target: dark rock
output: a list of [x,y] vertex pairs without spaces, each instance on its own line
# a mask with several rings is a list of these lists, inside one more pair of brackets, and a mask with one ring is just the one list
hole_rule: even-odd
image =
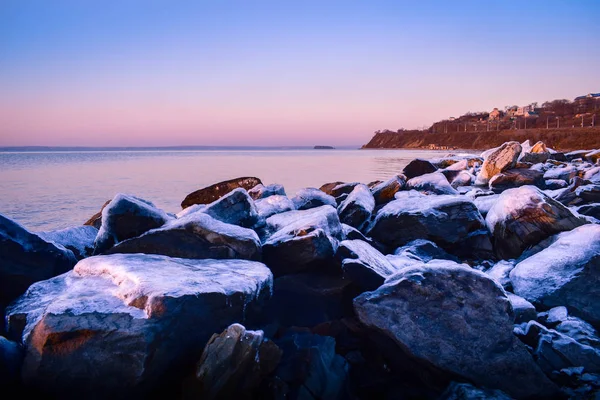
[[591,150],[577,150],[575,151],[570,151],[572,152],[565,153],[565,157],[566,157],[568,161],[572,161],[579,158],[583,158],[587,153],[591,152]]
[[426,174],[413,178],[409,179],[406,184],[409,189],[413,189],[430,194],[442,195],[443,194],[459,194],[450,184],[444,175],[439,172],[433,172],[435,173]]
[[325,205],[329,205],[333,207],[338,207],[334,197],[326,194],[320,190],[315,188],[306,188],[298,191],[295,196],[291,199],[295,206],[296,210],[305,210],[318,207]]
[[107,200],[103,205],[98,213],[94,214],[90,219],[85,222],[84,225],[88,226],[92,226],[96,228],[96,229],[100,229],[102,222],[102,213],[104,209],[111,201],[112,200]]
[[498,200],[489,211],[486,217],[486,222],[494,241],[494,247],[498,256],[504,259],[516,258],[527,248],[538,243],[544,239],[559,232],[573,229],[578,226],[582,225],[586,222],[575,215],[566,207],[551,198],[533,186],[523,186],[523,187],[507,190],[501,194]]
[[245,189],[239,188],[233,190],[212,203],[207,205],[202,211],[216,219],[226,223],[242,226],[248,228],[253,226],[258,220],[258,213],[254,202],[247,193]]
[[594,150],[584,155],[584,159],[592,163],[597,163],[600,158],[600,150]]
[[589,224],[580,227],[568,232],[564,232],[558,235],[556,240],[547,248],[518,263],[515,268],[511,271],[510,276],[516,294],[523,297],[534,304],[545,307],[566,306],[570,313],[594,324],[600,323],[600,250],[600,225]]
[[529,185],[545,188],[545,182],[542,172],[530,169],[512,169],[496,175],[489,180],[489,188],[495,192],[501,192],[507,189]]
[[470,384],[466,383],[452,382],[447,389],[438,400],[512,400],[512,397],[499,390],[483,388],[478,388]]
[[265,186],[263,184],[259,184],[247,191],[249,195],[253,200],[257,200],[269,197],[270,196],[277,195],[286,196],[285,190],[283,186],[279,184],[272,184]]
[[426,160],[420,159],[413,159],[403,170],[403,175],[408,179],[412,179],[412,178],[437,171],[437,168],[430,162]]
[[337,182],[333,182],[327,183],[322,185],[319,189],[320,190],[327,194],[332,196],[333,197],[338,197],[332,195],[332,190],[336,187],[341,185],[345,185],[345,182],[339,181],[335,181]]
[[346,240],[341,242],[338,251],[338,256],[342,262],[342,268],[344,277],[354,283],[364,291],[374,290],[383,284],[386,278],[392,275],[398,271],[384,255],[364,241],[358,240]]
[[91,257],[83,260],[69,273],[35,284],[7,310],[9,333],[25,346],[25,356],[22,372],[23,384],[59,398],[144,398],[156,388],[179,384],[184,370],[198,359],[211,334],[256,312],[256,308],[269,298],[273,280],[270,271],[261,263],[239,260],[201,260],[179,259],[153,255],[128,254]]
[[76,227],[59,230],[42,232],[38,233],[41,238],[45,240],[59,245],[71,250],[78,260],[92,255],[94,248],[94,243],[99,230],[92,226],[85,225]]
[[106,251],[116,244],[124,240],[138,236],[152,229],[158,228],[171,219],[165,212],[157,208],[151,203],[142,199],[133,196],[122,194],[117,194],[109,204],[104,209],[102,213],[102,224],[95,241],[94,254],[100,254]]
[[339,217],[341,222],[354,227],[360,230],[362,227],[370,218],[375,206],[375,200],[369,189],[366,185],[360,184],[355,186],[351,193],[348,196],[341,204],[338,209]]
[[399,191],[403,189],[406,183],[406,178],[403,174],[399,174],[390,179],[375,186],[371,189],[376,205],[381,205],[393,200],[394,200],[394,195]]
[[184,209],[196,204],[208,204],[213,202],[235,189],[240,188],[247,190],[254,188],[257,184],[262,184],[261,180],[255,177],[242,177],[226,181],[220,182],[198,190],[192,193],[188,194],[181,204],[182,208]]
[[524,163],[529,163],[533,164],[538,163],[542,163],[546,162],[549,158],[550,157],[550,153],[540,153],[528,152],[526,153],[521,153],[521,155],[519,159],[519,162]]
[[257,211],[259,220],[264,220],[273,215],[278,214],[284,212],[291,211],[295,209],[293,203],[288,197],[279,195],[273,195],[256,201],[255,204]]
[[214,334],[207,344],[197,365],[194,377],[187,382],[184,391],[184,398],[209,399],[230,399],[234,398],[247,399],[257,398],[260,385],[265,377],[275,370],[281,358],[282,351],[271,341],[265,338],[263,331],[251,331],[237,323],[230,326],[220,334]]
[[538,314],[538,322],[542,323],[548,327],[568,336],[581,343],[595,348],[600,350],[600,339],[597,332],[592,325],[576,317],[568,315],[567,307],[561,306],[559,307],[555,307],[546,312]]
[[0,335],[0,388],[5,390],[11,387],[16,387],[19,382],[22,363],[24,355],[21,347],[16,343],[11,341]]
[[485,159],[476,180],[477,185],[486,185],[492,177],[507,170],[514,168],[522,149],[520,143],[512,141],[514,142],[507,142],[495,149],[489,150],[484,158]]
[[152,230],[140,236],[121,242],[106,252],[106,254],[125,253],[135,253],[156,254],[168,256],[195,259],[209,258],[220,259],[230,259],[237,258],[251,260],[261,260],[261,246],[259,238],[253,230],[222,222],[202,212],[196,212],[169,222],[160,228]]
[[560,179],[547,179],[549,180],[545,180],[545,184],[544,185],[546,189],[551,190],[561,189],[567,187],[568,185],[569,184],[565,181]]
[[512,291],[512,283],[509,275],[512,270],[515,266],[514,261],[501,260],[497,263],[491,268],[485,272],[505,289]]
[[476,385],[502,390],[517,398],[555,395],[557,390],[537,366],[523,344],[512,335],[514,316],[510,302],[503,289],[487,276],[466,266],[447,261],[437,261],[434,266],[409,267],[395,275],[376,291],[364,293],[355,299],[354,306],[359,319],[369,327],[390,337],[406,354],[432,368],[447,372],[451,376],[467,379]]
[[511,303],[515,317],[514,324],[518,324],[534,320],[537,318],[536,308],[529,302],[521,297],[508,292],[507,295]]
[[600,202],[600,184],[590,184],[577,187],[574,192],[577,197],[581,199],[583,203],[593,203]]
[[76,264],[77,260],[71,251],[53,244],[30,232],[19,224],[7,218],[0,214],[0,308],[20,295],[34,282],[45,280],[70,270]]
[[351,193],[356,186],[360,184],[359,182],[351,182],[349,183],[340,183],[326,191],[322,189],[319,190],[321,190],[335,198],[336,198],[343,195]]
[[575,210],[580,214],[593,217],[599,219],[600,219],[600,203],[591,203],[593,204],[588,204],[577,207],[576,208]]
[[564,166],[566,167],[552,168],[544,172],[544,179],[548,180],[552,179],[556,179],[561,180],[568,182],[577,175],[577,169],[573,166]]
[[456,168],[456,164],[462,163],[460,169],[465,169],[474,167],[482,164],[484,160],[482,157],[474,155],[457,155],[451,154],[444,157],[430,160],[432,164],[438,168],[445,169],[451,167]]
[[426,263],[434,259],[443,259],[458,262],[458,258],[448,253],[436,245],[435,243],[428,240],[420,239],[413,240],[404,246],[398,248],[394,251],[394,255],[404,256],[418,260]]

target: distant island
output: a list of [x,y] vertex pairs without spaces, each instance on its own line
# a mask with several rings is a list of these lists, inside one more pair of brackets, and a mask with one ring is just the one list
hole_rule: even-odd
[[372,139],[361,147],[365,149],[386,148],[462,149],[483,149],[498,146],[507,141],[516,140],[522,142],[529,139],[534,142],[543,141],[551,147],[562,150],[569,150],[585,148],[600,148],[600,130],[597,121],[600,110],[600,93],[590,93],[576,98],[572,101],[564,99],[543,102],[540,107],[537,102],[524,106],[510,105],[502,109],[496,108],[489,112],[469,112],[459,117],[452,117],[433,123],[429,128],[421,130],[412,130],[400,129],[393,131],[388,129],[376,131]]
[[313,149],[335,149],[335,147],[331,146],[327,146],[317,145],[313,147],[315,148]]

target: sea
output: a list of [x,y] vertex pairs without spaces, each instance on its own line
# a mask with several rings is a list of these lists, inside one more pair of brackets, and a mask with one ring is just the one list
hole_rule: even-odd
[[420,150],[370,150],[354,148],[321,149],[305,148],[219,148],[183,149],[171,148],[95,149],[0,148],[0,214],[12,219],[34,232],[62,229],[82,224],[100,209],[105,202],[119,193],[131,194],[150,201],[167,212],[176,213],[181,210],[180,204],[187,194],[217,182],[243,176],[257,176],[265,184],[278,183],[283,185],[288,196],[293,196],[300,188],[319,187],[324,183],[337,181],[366,183],[388,179],[397,174],[414,158],[433,159],[447,154],[472,153],[467,150],[452,151]]

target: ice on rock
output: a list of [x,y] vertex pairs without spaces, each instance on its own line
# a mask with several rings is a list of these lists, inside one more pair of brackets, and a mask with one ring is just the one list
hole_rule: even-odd
[[294,204],[289,198],[284,195],[270,195],[272,196],[265,197],[255,201],[258,213],[259,219],[266,219],[276,214],[285,212],[295,210]]
[[359,229],[365,224],[371,216],[375,206],[375,202],[374,197],[369,188],[363,184],[357,184],[348,196],[340,205],[338,209],[338,212],[341,222]]
[[84,258],[92,255],[94,247],[94,242],[99,231],[93,226],[84,225],[81,226],[52,231],[41,232],[37,234],[45,240],[62,246],[72,251],[78,259]]
[[373,290],[383,284],[386,278],[399,271],[384,255],[367,243],[361,240],[346,240],[341,242],[338,251],[338,255],[342,260],[342,268],[345,278],[349,279],[364,290]]
[[415,177],[408,180],[406,184],[408,188],[416,190],[439,195],[448,194],[459,194],[450,184],[445,176],[440,172],[434,172]]
[[305,188],[298,191],[295,196],[291,199],[293,202],[297,210],[305,210],[325,205],[329,205],[333,207],[337,207],[337,204],[334,197],[329,195],[318,189],[314,188]]

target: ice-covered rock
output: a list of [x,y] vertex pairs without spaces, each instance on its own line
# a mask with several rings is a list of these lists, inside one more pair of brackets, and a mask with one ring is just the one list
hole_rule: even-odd
[[363,225],[368,221],[375,206],[375,200],[369,188],[365,184],[360,184],[355,186],[351,193],[347,197],[340,205],[338,209],[339,218],[341,222],[354,227],[360,230]]
[[473,184],[475,180],[475,176],[470,173],[471,172],[465,171],[460,171],[452,180],[451,182],[451,186],[456,189],[456,188],[464,186],[469,186]]
[[570,313],[592,323],[600,323],[600,225],[589,224],[577,228],[571,231],[559,234],[554,242],[547,248],[518,263],[509,275],[511,279],[515,293],[533,303],[545,307],[566,306]]
[[555,395],[557,390],[535,363],[523,344],[513,334],[514,315],[511,304],[504,290],[488,276],[465,265],[436,260],[425,265],[406,268],[387,280],[385,284],[375,291],[364,293],[354,300],[354,306],[358,317],[362,323],[390,338],[410,357],[455,377],[461,377],[479,386],[502,390],[517,398]]
[[73,268],[77,260],[71,251],[48,241],[29,231],[19,224],[0,214],[0,308],[20,295],[33,283],[50,278],[63,273]]
[[242,260],[202,260],[180,259],[154,255],[129,254],[90,257],[80,261],[72,271],[49,280],[36,283],[7,310],[9,333],[24,345],[26,354],[21,375],[25,384],[61,398],[146,397],[155,388],[178,381],[182,368],[197,360],[210,336],[236,321],[241,321],[270,296],[273,278],[268,268],[261,263]]
[[507,295],[511,303],[515,317],[514,322],[518,324],[530,321],[536,319],[537,315],[535,307],[529,302],[523,298],[513,294],[507,291]]
[[107,200],[103,205],[100,210],[100,211],[95,214],[87,220],[84,224],[84,225],[88,226],[92,226],[96,228],[96,229],[100,229],[102,222],[102,213],[104,209],[111,201],[112,200]]
[[598,149],[585,154],[584,159],[592,163],[597,163],[600,158],[600,149]]
[[588,185],[583,185],[576,188],[574,192],[577,197],[582,200],[576,203],[591,203],[600,202],[600,184],[586,184]]
[[157,254],[175,257],[198,259],[206,258],[223,259],[238,258],[252,260],[259,260],[261,256],[261,246],[259,238],[253,230],[220,221],[202,212],[196,212],[169,222],[160,228],[149,231],[140,236],[121,242],[109,250],[107,254],[124,253],[134,253]]
[[426,263],[434,259],[443,259],[458,262],[459,260],[454,256],[449,254],[431,241],[422,239],[416,239],[399,248],[394,251],[394,255],[400,256],[404,256],[418,260]]
[[588,204],[580,206],[574,208],[576,212],[582,215],[589,216],[593,217],[597,219],[600,219],[600,203],[591,203],[593,204]]
[[333,258],[340,241],[343,240],[343,232],[336,209],[326,204],[325,206],[303,210],[290,211],[269,217],[266,221],[266,228],[268,232],[272,232],[263,243],[263,260],[273,271],[276,276],[298,272],[308,269],[321,267]]
[[247,192],[253,200],[257,200],[269,197],[274,195],[287,196],[284,187],[280,184],[273,184],[267,185],[259,184],[254,187]]
[[504,288],[508,290],[512,290],[512,285],[509,274],[515,266],[514,261],[500,260],[491,268],[484,272],[487,274]]
[[375,200],[375,204],[378,205],[384,204],[394,199],[394,195],[399,191],[403,189],[406,183],[406,178],[403,174],[399,174],[388,180],[380,183],[372,188],[371,191]]
[[198,190],[192,193],[188,194],[181,204],[182,210],[196,204],[208,204],[213,202],[235,189],[242,188],[246,190],[250,190],[259,184],[262,184],[261,180],[255,177],[242,177],[220,182]]
[[582,177],[584,179],[589,181],[593,183],[600,183],[600,166],[596,167],[595,167],[585,170],[585,171]]
[[94,248],[94,243],[98,233],[98,229],[93,226],[87,225],[51,231],[41,232],[37,233],[42,239],[62,246],[72,251],[78,260],[92,255]]
[[248,194],[246,190],[242,188],[237,188],[228,193],[212,203],[209,204],[201,211],[225,223],[237,225],[249,228],[253,226],[258,220],[258,213],[254,202]]
[[569,315],[567,308],[563,306],[559,306],[551,309],[546,312],[539,313],[537,320],[549,328],[553,329],[568,336],[581,343],[595,348],[600,350],[600,339],[597,332],[592,325],[579,318]]
[[496,252],[500,257],[505,259],[516,258],[528,247],[536,244],[546,238],[559,232],[573,229],[585,223],[582,219],[576,216],[566,207],[551,198],[535,187],[531,186],[524,186],[519,188],[509,189],[503,192],[488,212],[486,218],[487,225],[492,235]]
[[569,165],[564,167],[554,168],[549,169],[544,172],[544,179],[548,180],[551,179],[558,179],[563,181],[568,182],[577,175],[577,168],[573,166]]
[[415,239],[426,239],[434,242],[452,254],[458,255],[467,251],[471,256],[491,251],[491,245],[483,219],[473,202],[463,196],[440,195],[436,196],[415,195],[409,192],[399,192],[396,200],[385,205],[377,214],[367,232],[373,239],[388,247],[390,251],[406,244]]
[[485,217],[491,208],[496,202],[500,195],[498,194],[493,194],[491,195],[487,195],[479,196],[473,199],[473,201],[477,208],[480,212],[483,217]]
[[594,150],[577,150],[573,151],[565,153],[565,155],[569,161],[571,161],[579,158],[583,158],[585,155],[585,154],[589,153]]
[[270,216],[284,212],[291,211],[295,209],[294,203],[287,197],[282,195],[273,195],[268,197],[259,199],[255,203],[258,215],[259,220],[263,220],[269,218]]
[[344,277],[352,281],[363,290],[374,290],[383,284],[386,278],[392,275],[398,271],[384,255],[367,243],[361,240],[346,240],[341,242],[338,251],[338,256],[341,260],[343,273]]
[[102,210],[102,223],[94,244],[94,254],[100,254],[106,251],[116,244],[124,240],[138,236],[152,229],[158,228],[171,219],[165,212],[155,207],[152,203],[134,196],[123,194],[117,194],[107,206]]
[[476,184],[481,185],[486,185],[493,176],[507,170],[514,168],[522,149],[520,143],[512,141],[514,142],[505,142],[503,145],[495,149],[491,149],[488,154],[483,155],[485,159],[476,180]]
[[440,397],[438,400],[512,400],[513,398],[499,390],[484,388],[479,388],[467,383],[452,382]]
[[333,207],[338,207],[334,197],[325,193],[319,189],[313,188],[305,188],[298,191],[295,196],[291,199],[295,206],[296,210],[305,210],[318,207],[325,205],[329,205]]
[[427,193],[439,195],[446,194],[459,194],[450,184],[444,175],[438,171],[433,173],[425,174],[409,179],[405,185],[410,189],[412,189]]
[[530,169],[511,169],[493,176],[489,181],[489,188],[495,192],[501,192],[507,189],[529,185],[536,186],[543,189],[545,187],[545,183],[542,172]]
[[437,169],[431,162],[423,159],[414,159],[408,163],[402,172],[404,176],[408,179],[435,172]]
[[568,185],[569,184],[565,181],[560,179],[547,179],[544,184],[545,188],[551,190],[561,189],[567,187]]

